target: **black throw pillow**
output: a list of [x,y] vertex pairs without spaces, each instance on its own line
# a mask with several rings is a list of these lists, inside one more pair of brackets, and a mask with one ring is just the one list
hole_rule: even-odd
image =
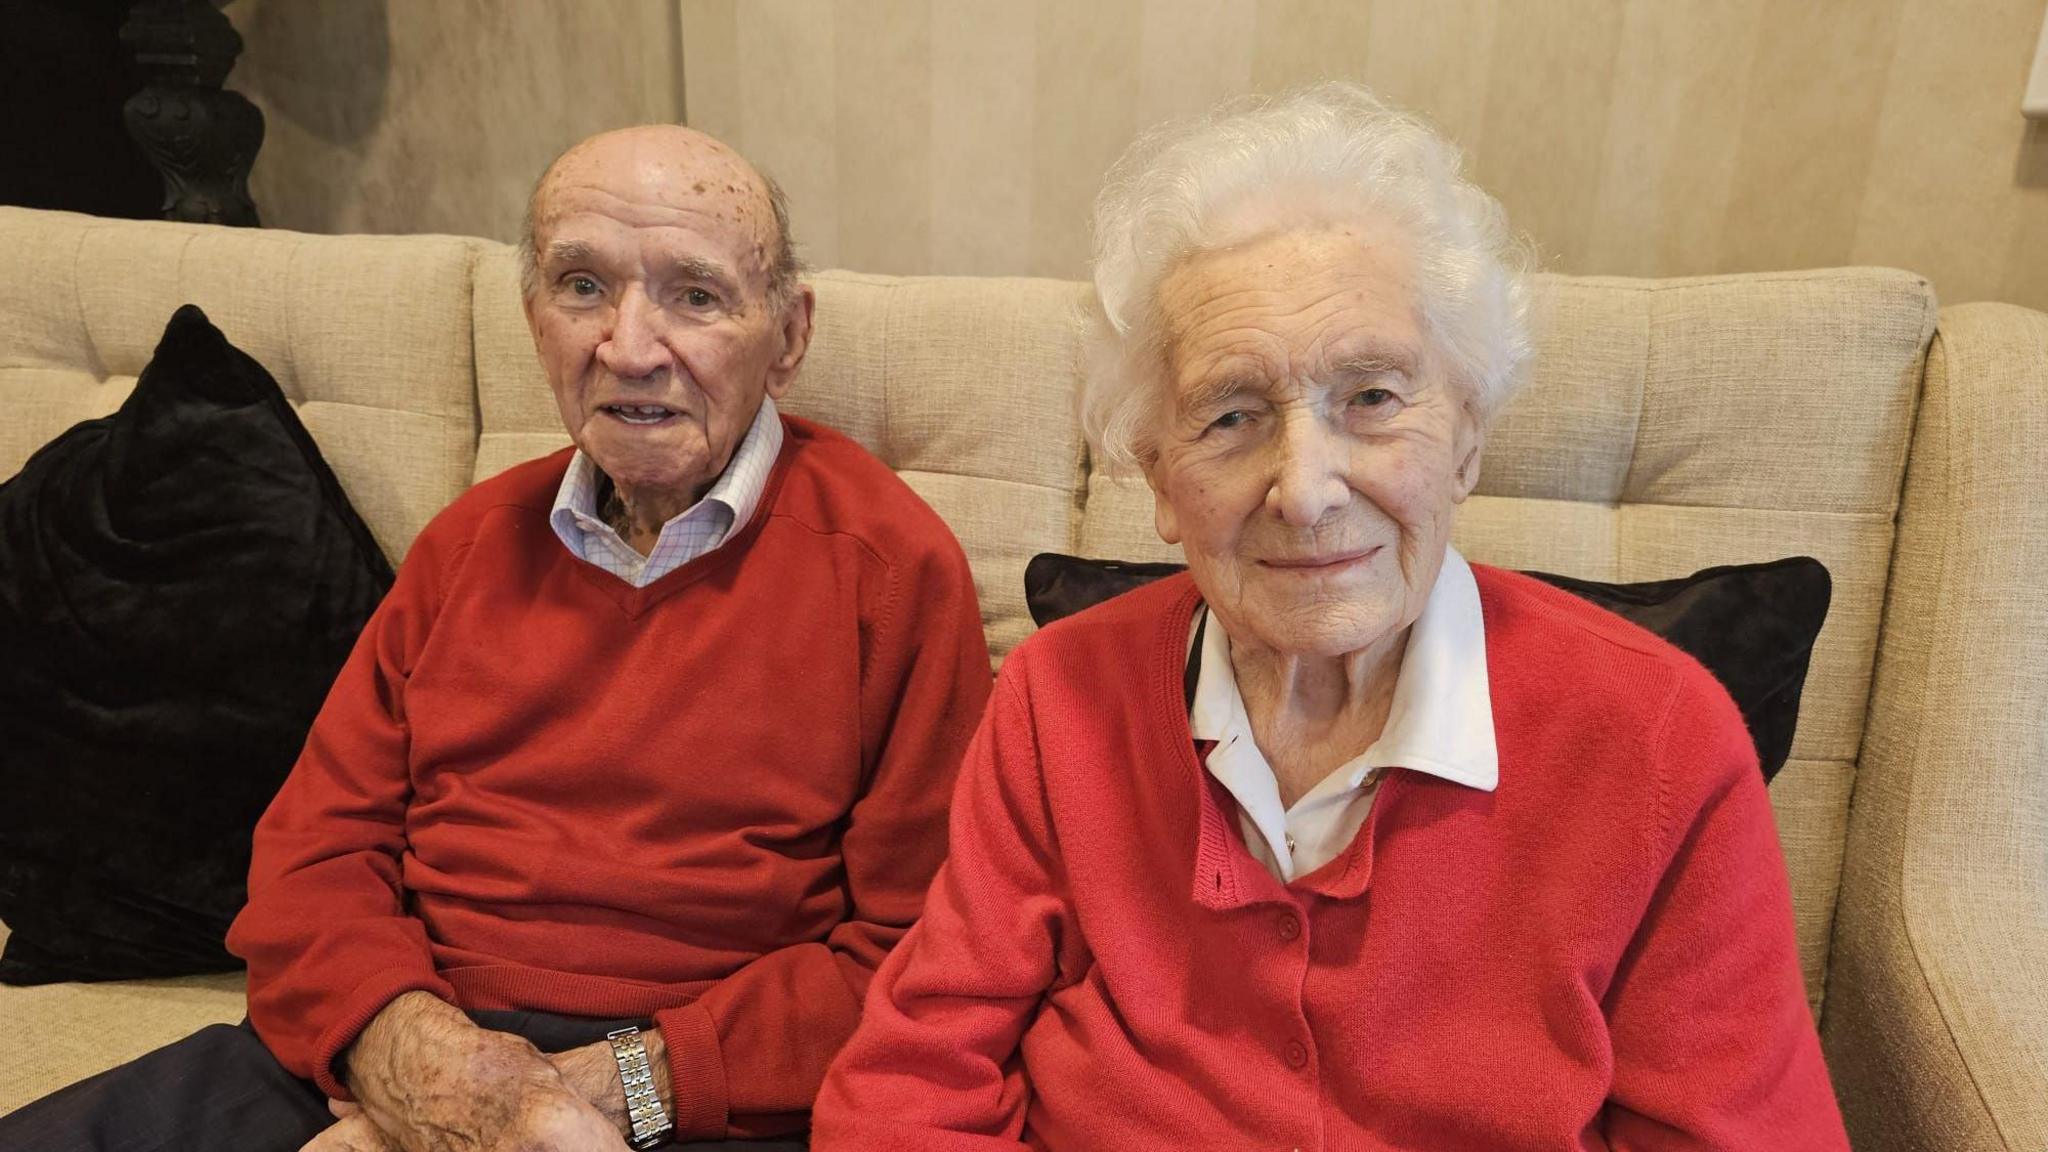
[[[1824,565],[1809,557],[1794,557],[1766,563],[1708,568],[1682,578],[1643,583],[1603,583],[1538,572],[1525,573],[1587,600],[1661,636],[1705,665],[1726,687],[1746,720],[1767,783],[1776,775],[1789,755],[1812,647],[1825,619],[1831,596],[1831,579]],[[1025,575],[1025,596],[1032,618],[1040,626],[1184,569],[1180,564],[1118,562],[1042,553],[1030,560]]]
[[0,491],[0,849],[0,917],[9,927],[0,980],[15,984],[163,976],[235,968],[222,936],[244,900],[252,827],[291,767],[324,696],[364,623],[392,582],[393,572],[272,377],[189,305],[177,310],[129,400],[113,416],[81,423],[44,447]]

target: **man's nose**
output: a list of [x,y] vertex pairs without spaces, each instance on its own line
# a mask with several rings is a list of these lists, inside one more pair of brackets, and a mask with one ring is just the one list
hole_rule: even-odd
[[613,375],[623,379],[640,379],[655,375],[669,364],[669,352],[663,340],[663,317],[658,307],[638,285],[629,285],[622,294],[613,313],[610,330],[597,348],[597,356],[603,367]]
[[1339,436],[1312,413],[1296,412],[1285,415],[1274,444],[1271,482],[1266,498],[1267,509],[1291,526],[1307,529],[1318,523],[1325,515],[1349,502],[1349,488],[1345,474],[1347,455]]

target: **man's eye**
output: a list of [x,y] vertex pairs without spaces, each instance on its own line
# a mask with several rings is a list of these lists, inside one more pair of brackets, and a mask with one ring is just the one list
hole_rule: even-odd
[[709,292],[701,288],[691,288],[686,291],[684,298],[687,304],[692,307],[701,308],[710,306],[716,302],[716,297]]
[[565,282],[570,291],[577,296],[588,297],[598,294],[599,287],[595,280],[588,276],[576,275],[567,278]]

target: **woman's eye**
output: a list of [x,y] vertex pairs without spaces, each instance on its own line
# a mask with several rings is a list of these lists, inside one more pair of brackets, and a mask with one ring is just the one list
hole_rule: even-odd
[[1227,412],[1210,423],[1209,428],[1220,430],[1228,430],[1241,427],[1251,420],[1251,413],[1241,409]]
[[1354,395],[1351,402],[1357,406],[1370,408],[1379,406],[1393,399],[1393,395],[1389,390],[1382,388],[1368,388]]
[[685,292],[685,301],[689,306],[698,308],[707,307],[715,303],[716,299],[711,293],[701,288],[691,288]]

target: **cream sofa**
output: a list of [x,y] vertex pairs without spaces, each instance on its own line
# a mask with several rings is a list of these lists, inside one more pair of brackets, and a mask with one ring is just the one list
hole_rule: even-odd
[[[2048,1150],[2048,652],[2048,315],[1992,304],[1938,310],[1926,282],[1905,272],[1853,269],[1667,281],[1549,277],[1542,282],[1535,378],[1492,434],[1479,493],[1461,513],[1456,541],[1474,559],[1609,580],[1659,578],[1714,564],[1811,553],[1834,573],[1834,607],[1815,655],[1792,759],[1771,790],[1793,883],[1806,983],[1858,1148]],[[0,477],[65,427],[119,405],[176,305],[197,301],[237,344],[270,367],[391,558],[468,483],[565,444],[518,308],[510,248],[453,237],[322,237],[0,210]],[[906,279],[826,271],[817,276],[817,338],[788,408],[845,429],[890,463],[954,526],[974,564],[990,644],[999,657],[1028,633],[1020,573],[1036,551],[1163,559],[1141,483],[1095,470],[1072,417],[1082,284],[1042,280]],[[242,1009],[238,976],[0,991],[0,1111]]]

